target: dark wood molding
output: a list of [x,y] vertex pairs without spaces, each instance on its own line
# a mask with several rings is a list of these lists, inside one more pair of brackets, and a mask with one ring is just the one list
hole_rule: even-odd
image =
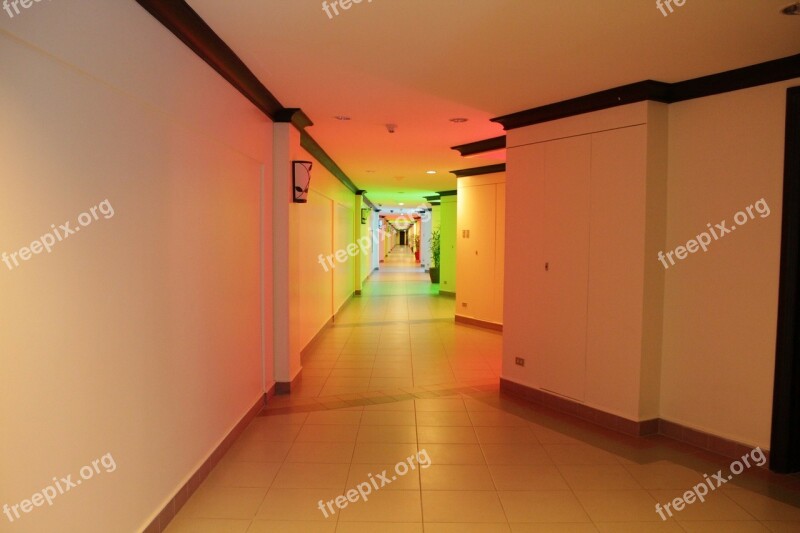
[[266,404],[268,393],[262,395],[226,436],[199,468],[190,475],[189,480],[179,489],[151,523],[144,529],[142,533],[161,533],[165,531],[170,523],[189,499],[200,486],[214,468],[254,418],[260,415]]
[[370,208],[374,211],[378,212],[380,211],[378,207],[366,196],[363,196],[363,202]]
[[672,84],[670,92],[670,103],[677,102],[719,94],[792,79],[800,77],[800,54],[711,75],[692,79]]
[[669,102],[669,84],[655,81],[647,80],[547,105],[491,119],[491,121],[502,124],[505,130],[509,130],[609,108],[649,100],[664,102]]
[[313,138],[306,131],[301,131],[301,146],[305,149],[346,187],[355,194],[360,190],[341,169],[335,162]]
[[643,101],[653,101],[665,103],[673,103],[792,79],[800,77],[800,54],[724,72],[674,83],[647,80],[586,95],[490,119],[503,125],[504,129],[508,130]]
[[301,132],[301,145],[308,151],[346,187],[353,192],[359,190],[335,162],[304,129],[314,124],[299,108],[285,108],[238,56],[184,0],[166,2],[158,0],[136,0],[142,7],[208,64],[260,110],[274,122],[291,123]]
[[771,441],[771,459],[770,468],[776,472],[787,473],[800,471],[800,339],[797,334],[800,323],[800,223],[800,87],[788,88],[786,111],[782,230],[777,333]]
[[427,196],[422,197],[424,198],[428,201],[436,201],[440,199],[440,195],[438,194],[435,195]]
[[457,196],[457,190],[449,190],[447,191],[439,191],[437,194],[441,197],[453,196]]
[[464,169],[450,171],[451,173],[456,175],[457,178],[490,174],[504,172],[506,171],[506,166],[505,162],[500,164],[496,164]]
[[302,367],[295,376],[290,382],[275,382],[275,395],[285,395],[290,394],[293,389],[299,384],[302,379]]
[[456,323],[459,323],[479,327],[490,330],[502,332],[503,330],[503,324],[496,323],[473,318],[460,315],[456,314],[454,319]]
[[496,137],[482,140],[451,147],[451,149],[459,152],[464,157],[506,148],[506,137],[503,136]]
[[241,93],[272,120],[285,109],[280,103],[236,54],[184,0],[167,2],[156,0],[136,0],[139,4]]
[[[728,458],[737,459],[752,451],[754,446],[734,441],[659,418],[637,421],[618,416],[567,398],[501,378],[500,383],[500,393],[516,397],[535,405],[542,406],[567,414],[613,431],[633,436],[646,436],[658,434]],[[766,456],[770,457],[770,451],[762,450]]]

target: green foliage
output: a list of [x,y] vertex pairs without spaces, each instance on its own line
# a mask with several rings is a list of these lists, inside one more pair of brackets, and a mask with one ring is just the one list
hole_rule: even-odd
[[440,268],[440,230],[436,228],[432,233],[430,240],[431,250],[432,250],[433,264],[434,268]]

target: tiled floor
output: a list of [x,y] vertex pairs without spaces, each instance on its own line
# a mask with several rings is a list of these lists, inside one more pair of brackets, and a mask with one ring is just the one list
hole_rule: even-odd
[[[431,533],[490,532],[636,532],[659,531],[717,532],[800,531],[800,478],[776,476],[762,470],[749,470],[707,496],[706,502],[689,505],[674,518],[663,522],[655,512],[655,503],[671,501],[719,469],[727,470],[730,461],[660,437],[636,439],[615,434],[547,410],[532,408],[498,394],[501,335],[452,323],[453,300],[437,296],[423,274],[408,267],[408,255],[397,254],[365,286],[363,296],[351,302],[305,358],[302,385],[291,396],[276,398],[245,432],[168,528],[168,533],[355,532],[420,532]],[[395,464],[419,452],[431,459],[428,468],[417,467],[379,490],[326,518],[317,502],[331,500],[386,470],[391,477]]]

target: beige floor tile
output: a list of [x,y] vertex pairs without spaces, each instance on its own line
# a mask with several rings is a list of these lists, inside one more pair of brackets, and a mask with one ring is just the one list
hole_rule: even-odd
[[677,523],[673,521],[657,522],[601,523],[596,524],[597,529],[602,533],[679,533],[685,530]]
[[220,461],[205,481],[203,485],[219,487],[262,488],[269,488],[281,467],[281,463],[268,463],[232,461],[226,458]]
[[355,442],[359,429],[359,425],[349,425],[319,424],[321,425],[305,424],[302,429],[296,437],[296,442],[321,442],[330,443]]
[[639,484],[622,465],[560,465],[559,470],[570,486],[574,490],[632,490],[643,489]]
[[345,463],[350,464],[355,443],[328,443],[306,442],[298,442],[293,445],[288,454],[286,460],[287,462],[304,463]]
[[370,494],[367,501],[358,500],[354,503],[348,503],[347,507],[340,511],[340,523],[347,522],[407,522],[422,523],[422,515],[419,491],[398,491],[381,491]]
[[[256,518],[264,520],[277,521],[326,521],[325,515],[320,511],[319,501],[325,502],[337,496],[341,491],[313,489],[271,489],[267,494],[258,510]],[[331,516],[327,520],[335,523],[335,517]]]
[[450,398],[448,399],[419,399],[415,401],[416,411],[419,412],[466,412],[466,407],[462,398]]
[[539,490],[550,491],[571,490],[559,471],[557,467],[549,465],[532,466],[528,465],[489,465],[489,469],[492,475],[497,490],[514,491],[534,491]]
[[303,425],[272,425],[262,424],[256,425],[252,424],[242,432],[242,434],[237,441],[268,442],[292,442],[300,431]]
[[556,465],[588,465],[621,464],[618,457],[606,451],[596,447],[584,444],[544,444],[543,447]]
[[302,412],[286,414],[270,414],[266,411],[267,415],[257,417],[251,422],[251,426],[262,425],[296,425],[305,423],[308,416],[308,412]]
[[478,426],[474,428],[480,444],[505,444],[538,443],[538,440],[528,426],[510,427],[502,426],[498,427],[484,426]]
[[429,522],[425,524],[425,533],[511,533],[511,529],[509,525],[505,523],[487,524],[445,523],[431,523]]
[[703,475],[686,467],[665,461],[661,461],[655,464],[641,465],[622,464],[626,469],[642,487],[649,490],[670,489],[679,491],[688,489],[703,481]]
[[725,495],[737,503],[757,519],[765,521],[800,521],[800,495],[796,494],[793,499],[794,505],[753,492],[749,490],[739,489],[725,491]]
[[480,444],[488,464],[525,465],[544,465],[553,464],[553,462],[540,444]]
[[595,533],[598,531],[594,525],[590,523],[515,523],[510,525],[512,533]]
[[293,444],[290,442],[270,442],[248,441],[237,441],[231,447],[225,455],[225,459],[230,461],[251,462],[282,462],[287,455]]
[[547,523],[555,522],[568,523],[579,523],[590,522],[589,518],[581,505],[572,492],[566,491],[499,491],[499,496],[509,522],[514,523],[524,522]]
[[181,510],[180,515],[186,518],[248,519],[253,519],[267,491],[267,488],[241,488],[202,486],[194,493]]
[[483,490],[494,491],[495,487],[491,474],[487,466],[483,465],[432,465],[420,471],[422,490],[446,490],[450,491],[469,490]]
[[350,464],[306,463],[284,463],[274,480],[272,488],[281,488],[310,489],[314,488],[325,489],[344,489],[350,468]]
[[357,436],[357,442],[374,443],[417,443],[417,429],[413,426],[405,426],[377,425],[373,426],[367,425],[362,425]]
[[466,411],[447,412],[417,411],[417,425],[422,426],[451,427],[471,427],[472,423]]
[[164,533],[246,533],[250,524],[250,520],[238,520],[190,518],[175,518],[166,529]]
[[366,463],[377,464],[384,463],[393,465],[406,460],[417,453],[417,445],[413,443],[383,443],[361,442],[356,444],[352,460],[353,463]]
[[399,474],[394,463],[390,464],[384,463],[377,464],[363,463],[355,463],[351,465],[346,486],[352,488],[364,483],[372,483],[376,490],[420,490],[420,467],[406,471],[402,469]]
[[643,490],[606,490],[602,491],[575,491],[575,494],[594,522],[660,522],[661,518],[656,512],[655,506],[657,502],[654,496]]
[[423,510],[426,523],[430,522],[451,523],[506,523],[506,518],[497,493],[493,491],[422,491]]
[[361,420],[362,415],[362,411],[334,410],[318,411],[309,413],[306,423],[308,425],[359,425]]
[[363,411],[414,411],[414,400],[393,401],[389,402],[384,402],[365,406]]
[[[685,505],[682,510],[676,511],[673,504],[670,508],[677,519],[682,522],[691,521],[751,521],[757,519],[721,491],[716,491],[708,494],[703,502],[695,501],[691,504]],[[677,492],[673,490],[659,490],[657,491],[649,491],[651,495],[659,501],[662,506],[682,496],[685,492]]]
[[689,533],[715,533],[719,532],[732,533],[769,533],[769,529],[761,523],[756,521],[732,521],[684,522],[678,521],[685,531]]
[[[473,444],[425,444],[424,447],[427,451],[433,464],[487,464],[480,446]],[[424,446],[420,445],[421,449]]]
[[362,416],[361,424],[365,426],[416,426],[415,412],[407,411],[388,411],[390,412],[365,411]]
[[582,440],[570,434],[534,423],[530,423],[529,427],[537,438],[541,444],[583,444]]
[[383,533],[424,533],[423,524],[419,523],[400,523],[378,522],[340,522],[335,533],[374,533],[378,532]]
[[477,444],[478,442],[474,429],[471,427],[451,427],[429,426],[418,426],[417,430],[418,436],[418,440],[420,444],[432,443],[445,444]]
[[325,522],[276,521],[254,520],[246,533],[296,533],[300,532],[305,533],[336,533],[336,523],[335,518],[332,518]]
[[795,533],[800,532],[800,521],[765,521],[761,522],[772,532],[777,533]]
[[511,414],[503,412],[474,411],[469,413],[471,419],[474,426],[523,426],[527,427],[529,423],[527,420]]

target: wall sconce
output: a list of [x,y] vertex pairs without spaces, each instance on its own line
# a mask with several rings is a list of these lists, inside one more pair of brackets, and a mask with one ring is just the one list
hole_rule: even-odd
[[366,224],[371,210],[370,208],[362,208],[361,211],[361,225]]
[[311,177],[310,173],[312,166],[312,162],[308,161],[293,161],[293,170],[292,174],[293,184],[293,203],[307,203],[308,189],[309,191]]

